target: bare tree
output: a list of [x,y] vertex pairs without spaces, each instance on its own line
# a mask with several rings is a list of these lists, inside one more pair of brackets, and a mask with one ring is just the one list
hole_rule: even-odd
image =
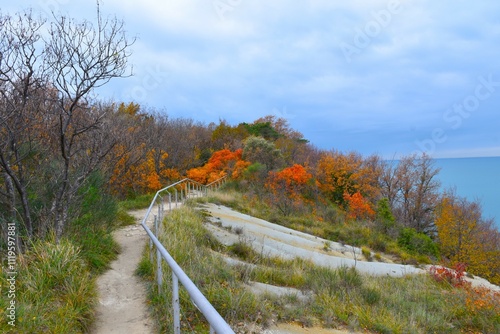
[[[54,15],[54,21],[51,25],[46,43],[48,65],[51,70],[53,83],[59,93],[53,113],[57,120],[57,132],[59,147],[59,156],[61,160],[58,189],[52,204],[51,210],[55,223],[56,237],[59,239],[67,222],[70,205],[73,197],[85,180],[98,165],[109,151],[109,143],[100,143],[106,144],[103,149],[93,150],[98,148],[93,138],[100,138],[105,131],[103,126],[107,113],[107,109],[93,107],[90,95],[95,88],[102,86],[114,78],[126,76],[127,60],[130,55],[128,50],[131,44],[126,38],[123,23],[114,19],[103,20],[98,7],[96,27],[88,21],[78,22],[63,16],[58,17]],[[81,161],[86,162],[82,169]]]
[[440,184],[436,177],[439,173],[439,169],[434,167],[434,162],[429,156],[425,154],[419,157],[414,155],[404,157],[395,165],[391,163],[386,163],[380,180],[382,189],[382,196],[387,198],[397,221],[420,232],[431,234],[435,233],[434,218],[434,212],[439,200],[439,190]]
[[[39,126],[42,119],[39,112],[47,93],[46,86],[46,70],[44,66],[45,52],[38,48],[41,41],[41,29],[45,21],[34,18],[31,10],[13,16],[0,16],[0,155],[0,170],[5,190],[0,192],[1,201],[6,208],[7,215],[4,219],[16,222],[21,221],[19,232],[31,237],[34,231],[34,226],[29,199],[29,186],[32,170],[27,165],[36,160],[41,147],[37,132]],[[20,210],[16,210],[19,202]]]
[[54,226],[59,240],[67,223],[70,206],[78,190],[93,171],[98,168],[118,140],[109,119],[113,108],[95,102],[93,95],[95,89],[107,83],[113,78],[126,76],[127,62],[130,55],[128,50],[131,44],[125,36],[123,23],[113,19],[103,20],[98,5],[96,25],[88,21],[78,22],[63,16],[53,15],[53,21],[49,26],[45,20],[35,18],[31,10],[13,16],[0,16],[0,178],[0,198],[9,215],[3,219],[15,219],[19,216],[27,236],[30,239],[40,226],[34,223],[33,205],[30,201],[30,192],[41,192],[37,189],[31,189],[40,179],[46,178],[46,193],[51,199],[49,212]]
[[381,196],[387,199],[391,208],[395,207],[397,196],[398,198],[399,184],[399,180],[396,173],[397,169],[396,161],[392,160],[393,161],[384,161],[382,164],[382,171],[380,179],[381,191]]

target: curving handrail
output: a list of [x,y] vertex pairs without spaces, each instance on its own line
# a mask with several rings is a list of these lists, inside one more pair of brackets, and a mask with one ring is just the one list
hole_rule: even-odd
[[[162,286],[161,257],[165,260],[172,270],[172,277],[173,281],[172,292],[173,296],[174,330],[174,334],[180,334],[180,309],[178,289],[178,281],[182,284],[199,310],[203,314],[210,325],[210,333],[227,334],[234,334],[234,332],[201,292],[175,261],[151,230],[146,224],[148,218],[161,193],[165,192],[179,184],[186,183],[186,198],[188,198],[190,189],[199,191],[202,195],[206,195],[209,187],[219,186],[225,180],[225,176],[207,185],[204,185],[198,182],[188,178],[179,181],[159,190],[155,195],[141,223],[151,241],[157,249],[158,286]],[[169,205],[171,209],[171,194],[169,191]],[[177,191],[174,187],[177,202]],[[183,199],[181,193],[181,201]]]

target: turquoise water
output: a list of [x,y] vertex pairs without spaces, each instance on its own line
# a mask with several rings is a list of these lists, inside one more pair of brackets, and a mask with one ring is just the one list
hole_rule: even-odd
[[435,159],[435,166],[442,168],[438,176],[442,184],[442,188],[445,189],[452,187],[456,187],[457,194],[471,200],[478,199],[482,205],[483,213],[483,218],[491,218],[495,219],[496,226],[500,229],[500,157],[485,157],[483,158],[465,158],[443,159]]

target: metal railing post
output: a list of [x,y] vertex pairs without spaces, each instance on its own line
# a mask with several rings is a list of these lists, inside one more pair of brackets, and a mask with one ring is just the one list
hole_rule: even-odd
[[[150,262],[153,263],[153,242],[151,238],[149,239],[150,251]],[[155,215],[154,217],[154,223],[156,226],[156,219],[157,219]]]
[[[157,246],[157,252],[156,256],[157,262],[157,276],[158,292],[162,286],[163,280],[162,267],[161,260],[162,262],[162,257],[160,251],[160,250]],[[159,224],[158,222],[159,220],[157,216],[155,216],[155,233],[158,239],[159,235]]]
[[160,232],[162,223],[164,216],[165,208],[164,210],[164,205],[165,201],[164,197],[161,197],[161,200],[159,208],[160,213],[159,216],[159,234]]
[[174,329],[174,333],[176,334],[180,334],[180,307],[179,294],[178,279],[174,272],[173,274],[172,272],[172,297],[173,313]]
[[172,210],[172,197],[170,192],[168,193],[169,197],[169,212],[173,211]]

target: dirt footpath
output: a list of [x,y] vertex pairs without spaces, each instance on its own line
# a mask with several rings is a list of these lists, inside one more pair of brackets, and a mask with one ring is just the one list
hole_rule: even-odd
[[135,225],[125,227],[114,232],[115,240],[120,244],[121,252],[116,260],[111,263],[111,268],[105,273],[99,277],[97,281],[99,294],[99,301],[96,314],[96,321],[92,333],[98,334],[127,333],[133,334],[137,333],[144,334],[155,333],[154,321],[149,317],[146,303],[146,291],[144,283],[134,274],[142,255],[143,248],[148,239],[146,233],[140,224],[145,215],[146,209],[130,212],[137,219]]

